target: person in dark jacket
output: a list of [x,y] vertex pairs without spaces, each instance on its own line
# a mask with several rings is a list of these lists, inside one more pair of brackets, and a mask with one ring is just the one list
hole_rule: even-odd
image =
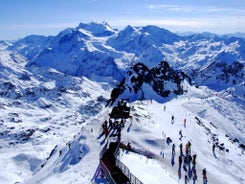
[[175,155],[175,144],[173,144],[172,147],[172,155]]
[[203,184],[207,184],[207,172],[205,167],[202,171],[203,179]]
[[198,155],[194,154],[192,160],[193,167],[194,166],[196,166],[196,156]]
[[174,124],[174,116],[172,115],[171,119],[171,123]]
[[172,142],[172,139],[169,137],[167,137],[166,141],[168,145]]
[[179,157],[179,167],[181,167],[183,161],[182,156],[181,154]]
[[180,155],[183,156],[183,146],[182,142],[179,146],[180,150]]

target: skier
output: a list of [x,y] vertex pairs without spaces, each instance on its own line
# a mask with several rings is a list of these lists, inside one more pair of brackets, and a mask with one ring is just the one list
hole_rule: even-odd
[[189,160],[193,157],[189,156],[188,163],[189,161],[188,166],[188,175],[190,179],[192,176],[191,162],[191,160]]
[[183,138],[182,131],[181,129],[179,132],[180,137],[179,140],[182,141],[182,136]]
[[171,123],[174,124],[174,116],[172,115],[171,119]]
[[178,176],[180,180],[181,178],[181,167],[179,167],[178,170]]
[[188,182],[188,177],[186,172],[185,174],[185,184],[189,183]]
[[187,171],[187,166],[188,162],[187,157],[184,156],[184,160],[183,167],[184,171],[188,172]]
[[175,144],[173,144],[172,147],[172,155],[175,155]]
[[131,144],[132,143],[128,142],[127,147],[128,150],[131,150]]
[[183,147],[182,142],[179,146],[180,150],[180,155],[183,156]]
[[179,159],[179,167],[181,167],[182,163],[182,156],[180,154]]
[[169,137],[167,137],[166,141],[168,145],[172,142],[171,138]]
[[192,161],[192,156],[190,154],[188,157],[188,164],[190,165]]
[[202,171],[203,179],[203,184],[207,184],[207,174],[206,169],[205,167]]
[[191,155],[191,144],[189,140],[187,144],[188,150],[188,155]]
[[196,154],[193,155],[192,163],[195,168],[196,165]]
[[189,150],[188,142],[185,147],[186,156],[188,156]]
[[193,166],[192,170],[193,180],[193,184],[195,184],[196,180],[197,180],[197,176],[195,167]]
[[215,156],[215,147],[216,147],[215,143],[213,143],[212,148],[213,153]]
[[162,155],[163,160],[164,158],[164,151],[162,151],[161,150],[160,155]]
[[184,120],[184,127],[186,127],[186,117]]

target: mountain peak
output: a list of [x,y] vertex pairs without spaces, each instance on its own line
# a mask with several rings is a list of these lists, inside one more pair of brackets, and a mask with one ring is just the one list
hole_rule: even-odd
[[91,34],[98,37],[109,36],[110,36],[116,32],[111,28],[109,24],[103,21],[102,23],[94,22],[95,21],[88,23],[80,23],[76,29],[78,30],[83,29],[87,31],[91,32]]
[[150,99],[154,98],[156,100],[163,101],[164,98],[168,97],[172,97],[176,95],[182,95],[185,91],[183,88],[185,78],[188,82],[192,82],[190,78],[182,72],[173,70],[166,61],[162,61],[157,65],[149,69],[147,66],[140,62],[135,64],[128,72],[128,74],[120,83],[117,87],[113,89],[111,94],[111,98],[108,102],[108,104],[112,103],[113,104],[116,99],[120,96],[120,98],[128,98],[132,101],[141,99]]

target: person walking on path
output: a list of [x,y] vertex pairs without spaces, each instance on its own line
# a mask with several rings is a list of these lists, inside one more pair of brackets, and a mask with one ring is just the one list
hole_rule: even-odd
[[184,120],[184,127],[186,127],[186,117]]

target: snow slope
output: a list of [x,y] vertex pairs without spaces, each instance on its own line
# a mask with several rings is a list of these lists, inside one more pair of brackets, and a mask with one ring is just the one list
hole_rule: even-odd
[[[0,123],[1,127],[0,136],[0,141],[1,183],[11,183],[22,182],[31,178],[50,154],[53,149],[57,144],[59,148],[65,147],[66,142],[73,141],[77,150],[80,150],[80,146],[84,143],[84,137],[77,140],[73,140],[74,136],[79,133],[82,128],[86,126],[87,122],[92,122],[97,123],[100,117],[108,113],[103,108],[107,91],[111,89],[109,83],[97,83],[85,78],[80,78],[63,74],[52,68],[29,67],[28,69],[25,67],[27,60],[18,54],[3,50],[0,53],[1,74],[0,85],[0,102],[1,114]],[[78,159],[77,158],[54,169],[56,174],[66,171],[70,172],[69,165],[76,165]],[[98,162],[97,155],[100,149],[99,146],[95,152],[91,147],[85,146],[83,150],[88,152],[92,151],[91,160],[96,161],[95,168]],[[42,175],[41,178],[36,178],[41,181],[46,179],[53,174],[46,171],[47,175]],[[91,166],[92,171],[86,176],[86,172],[82,174],[90,179],[95,172]],[[66,156],[72,158],[74,154]],[[56,162],[53,167],[58,163]]]
[[[159,103],[154,100],[142,101],[137,101],[130,104],[132,119],[127,120],[122,133],[122,143],[131,142],[132,147],[142,151],[149,155],[154,155],[152,160],[145,156],[121,150],[118,158],[129,168],[132,173],[144,183],[162,183],[163,181],[169,183],[184,183],[184,172],[182,168],[182,178],[178,180],[177,170],[179,150],[178,145],[190,141],[192,145],[192,154],[197,154],[197,171],[198,179],[197,183],[201,183],[202,179],[201,172],[203,168],[207,168],[208,183],[244,183],[244,164],[245,159],[244,154],[238,143],[232,141],[234,134],[240,142],[244,143],[244,108],[240,108],[239,105],[229,100],[214,96],[207,96],[213,92],[205,88],[197,89],[191,87],[188,93],[165,103]],[[11,163],[14,157],[15,163],[22,169],[21,173],[14,173],[10,176],[26,183],[89,183],[93,180],[99,181],[100,176],[96,175],[99,161],[99,153],[104,145],[103,137],[97,138],[101,132],[101,123],[107,118],[111,108],[104,108],[99,114],[89,118],[82,124],[73,129],[66,127],[66,131],[60,131],[59,133],[63,138],[58,142],[58,138],[50,140],[46,135],[46,146],[49,141],[53,143],[45,159],[40,160],[33,171],[29,170],[35,162],[33,156],[36,151],[28,149],[29,153],[25,153],[26,149],[21,149],[20,153],[11,154],[8,158]],[[217,149],[214,156],[212,152],[212,143],[211,139],[214,134],[228,151],[220,151]],[[175,166],[171,166],[171,152],[172,144],[166,145],[166,137],[171,137],[176,146]],[[181,142],[179,139],[179,130],[182,130],[184,136]],[[205,99],[200,98],[203,92],[208,93]],[[171,116],[175,115],[175,122],[171,125]],[[2,161],[3,166],[8,165],[8,171],[13,169],[9,165]],[[187,120],[187,125],[185,129],[183,123],[185,117]],[[20,148],[3,148],[7,151]],[[213,106],[219,104],[220,106],[214,108]],[[165,153],[162,159],[161,152]],[[164,112],[164,106],[166,106],[166,110]],[[82,126],[82,130],[77,128]],[[64,128],[64,124],[60,128]],[[237,128],[237,124],[241,129]],[[43,152],[39,150],[39,154]]]
[[[227,67],[235,68],[234,59],[244,64],[243,41],[236,38],[225,39],[200,35],[185,37],[169,38],[172,34],[164,30],[153,27],[136,28],[128,27],[130,34],[135,35],[137,39],[130,42],[126,50],[118,49],[112,44],[120,33],[113,30],[104,22],[102,26],[95,23],[88,25],[81,24],[76,28],[70,28],[53,37],[31,36],[13,43],[0,42],[0,107],[1,111],[0,124],[0,180],[2,184],[19,183],[46,183],[106,183],[105,179],[101,178],[99,170],[99,153],[106,143],[104,136],[98,138],[102,131],[101,124],[109,118],[112,107],[105,107],[111,91],[124,76],[125,72],[139,59],[149,65],[160,64],[159,58],[163,56],[176,68],[181,68],[188,72],[190,68],[197,68],[197,74],[201,70],[206,75],[209,70],[215,73],[208,73],[208,76],[223,76],[222,70],[216,66],[225,61]],[[129,140],[132,146],[148,155],[154,155],[152,160],[145,156],[121,150],[118,158],[144,183],[184,183],[184,173],[182,169],[182,179],[178,181],[177,168],[179,151],[178,146],[181,142],[179,138],[179,130],[183,132],[182,144],[191,141],[192,147],[192,153],[197,153],[197,165],[198,183],[202,182],[201,169],[207,168],[208,183],[236,183],[241,184],[245,182],[244,173],[245,160],[244,153],[245,140],[244,135],[245,106],[244,99],[244,65],[238,65],[242,68],[237,72],[231,71],[224,77],[230,76],[228,85],[224,84],[216,91],[204,86],[191,86],[186,82],[182,83],[186,93],[180,96],[172,95],[168,98],[164,98],[154,91],[150,85],[144,84],[139,89],[144,92],[146,100],[139,100],[140,96],[136,95],[130,103],[132,119],[128,119],[122,133],[122,140],[126,145]],[[175,164],[171,166],[171,145],[165,143],[166,137],[171,137],[176,146]],[[216,149],[215,156],[212,152],[212,136],[219,138],[219,144],[224,143],[224,152]],[[137,56],[130,46],[145,47],[139,49],[148,51]],[[204,83],[210,87],[210,81],[206,82],[205,78],[197,78],[196,82]],[[163,33],[169,36],[158,40],[159,35],[154,33]],[[168,89],[173,89],[175,83],[167,82]],[[175,116],[175,123],[171,124],[171,115]],[[182,126],[185,118],[187,119],[187,127]],[[129,94],[123,93],[125,99]],[[232,83],[235,79],[237,84]],[[132,38],[129,34],[128,39]]]
[[[154,101],[143,101],[132,104],[134,110],[133,115],[134,119],[129,131],[125,127],[124,142],[130,141],[132,146],[154,155],[152,159],[129,152],[121,151],[120,158],[128,167],[133,173],[137,177],[145,183],[161,183],[165,181],[168,183],[184,183],[184,177],[185,173],[182,167],[182,179],[178,180],[178,156],[180,155],[179,146],[180,142],[184,145],[190,140],[193,154],[197,154],[197,171],[198,179],[197,183],[202,183],[202,169],[206,168],[208,173],[208,183],[244,183],[244,154],[238,143],[234,143],[228,138],[237,135],[244,144],[244,108],[241,109],[227,99],[222,99],[212,96],[201,100],[199,95],[201,91],[210,92],[207,90],[198,90],[194,89],[192,92],[163,104]],[[224,143],[225,148],[230,152],[216,150],[215,157],[212,152],[212,135],[216,135],[220,143]],[[169,145],[166,144],[166,137],[170,137],[176,146],[176,155],[174,159],[175,163],[173,167],[171,164],[171,155],[172,143]],[[171,116],[175,115],[175,123],[171,125]],[[182,130],[183,136],[182,141],[180,141],[179,131]],[[186,129],[183,124],[185,118],[188,120]],[[198,124],[197,117],[203,123],[202,127]],[[164,158],[162,158],[161,152],[164,152]],[[162,110],[166,105],[166,111]],[[240,128],[235,127],[239,124]]]

